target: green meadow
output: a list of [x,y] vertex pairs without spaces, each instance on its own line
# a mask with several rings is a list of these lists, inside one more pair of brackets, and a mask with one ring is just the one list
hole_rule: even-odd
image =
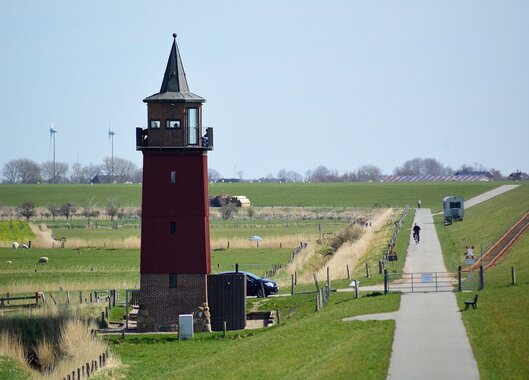
[[[420,198],[423,207],[430,208],[435,212],[441,210],[441,199],[448,195],[460,195],[467,199],[498,186],[498,182],[481,182],[471,183],[449,182],[409,183],[371,183],[275,183],[219,183],[209,184],[209,195],[246,195],[255,207],[271,206],[325,207],[329,208],[340,207],[400,207],[406,205],[415,206]],[[66,202],[71,202],[79,206],[92,202],[102,207],[111,199],[116,200],[119,207],[141,207],[141,184],[81,185],[42,185],[0,185],[0,205],[19,206],[24,202],[31,201],[41,208],[53,204],[60,205]]]
[[[341,378],[386,379],[395,325],[393,321],[341,322],[342,318],[356,315],[397,310],[400,298],[398,294],[382,295],[365,291],[358,300],[349,293],[332,293],[329,304],[316,313],[314,294],[296,294],[292,297],[278,297],[248,300],[248,309],[280,310],[280,323],[272,328],[207,334],[196,334],[192,341],[180,341],[173,335],[127,335],[123,341],[120,337],[104,337],[123,365],[102,372],[100,378],[211,378],[212,374],[217,378],[298,379]],[[527,324],[529,281],[529,238],[527,233],[500,264],[485,272],[485,288],[479,292],[478,308],[461,312],[482,379],[526,378],[529,371],[529,330]],[[281,184],[212,184],[210,194],[247,195],[255,207],[316,207],[329,209],[415,206],[418,199],[434,213],[441,211],[442,197],[449,195],[462,195],[466,200],[504,183],[415,183]],[[5,248],[0,250],[0,294],[18,289],[58,291],[62,289],[80,290],[101,289],[102,284],[114,284],[121,289],[139,284],[139,251],[135,249],[53,249],[16,251]],[[469,244],[488,249],[529,207],[529,184],[524,184],[492,200],[466,210],[464,221],[444,227],[441,216],[434,217],[447,268],[451,272],[463,263],[464,247]],[[247,239],[249,235],[284,236],[320,229],[318,221],[301,219],[283,220],[212,220],[211,237],[230,239]],[[228,270],[238,262],[240,267],[260,274],[274,265],[288,262],[292,249],[255,247],[212,250],[212,271]],[[76,186],[77,202],[81,203],[92,197],[103,204],[111,192],[118,195],[120,204],[139,207],[141,187],[137,185]],[[8,191],[2,184],[0,194],[3,205],[17,205],[33,194],[41,200],[31,198],[36,204],[59,203],[71,194],[68,186],[39,185],[24,194]],[[401,271],[409,238],[409,230],[414,214],[412,209],[405,218],[404,226],[395,246],[400,258],[392,270]],[[352,274],[357,278],[362,277],[364,261],[373,265],[382,252],[371,248]],[[15,369],[3,357],[0,361],[0,377],[7,373],[23,379],[24,373]],[[52,230],[66,234],[71,230],[71,239],[100,229],[65,228]],[[344,221],[329,219],[323,222],[325,231],[339,231]],[[107,239],[126,236],[119,229],[103,228]],[[456,293],[459,306],[472,297],[473,293]],[[371,279],[360,279],[365,284],[379,282],[381,277],[375,274]],[[49,265],[36,264],[40,255],[49,257]],[[333,287],[346,287],[348,280],[333,281]],[[516,268],[516,283],[512,284],[511,267]],[[307,284],[299,290],[314,290],[313,284]],[[46,195],[47,186],[55,191],[55,196]],[[139,227],[122,228],[139,234]],[[117,192],[105,190],[121,188],[128,194]]]

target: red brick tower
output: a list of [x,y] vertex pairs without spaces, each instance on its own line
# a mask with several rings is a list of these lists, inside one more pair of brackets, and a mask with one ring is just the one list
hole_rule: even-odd
[[190,92],[176,41],[176,34],[174,38],[160,92],[144,99],[148,110],[147,129],[137,128],[136,134],[137,147],[143,154],[143,170],[140,281],[140,310],[147,310],[151,326],[169,326],[177,323],[179,314],[190,313],[207,300],[206,276],[210,271],[210,248],[207,151],[213,148],[213,128],[202,129],[202,105],[205,99]]

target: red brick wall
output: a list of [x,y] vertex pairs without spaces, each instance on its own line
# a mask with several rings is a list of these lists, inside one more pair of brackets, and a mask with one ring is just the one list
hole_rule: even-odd
[[[199,108],[199,126],[202,126],[202,120],[201,103],[178,103],[172,104],[163,102],[165,103],[148,103],[148,112],[147,129],[150,125],[150,120],[160,120],[161,124],[160,129],[149,129],[148,134],[149,137],[148,142],[148,146],[184,146],[187,127],[186,109],[191,108]],[[165,129],[166,124],[166,120],[180,120],[181,124],[181,129]]]
[[[140,273],[185,273],[206,274],[210,273],[210,244],[207,169],[207,156],[170,153],[144,152],[142,203],[142,219]],[[176,183],[171,185],[170,178],[171,171],[176,171]],[[171,221],[175,224],[175,233],[171,233]]]
[[190,314],[196,311],[198,307],[207,301],[207,294],[206,275],[196,274],[177,274],[177,288],[169,288],[169,274],[141,274],[140,283],[140,308],[148,310],[150,316],[154,319],[156,324],[162,326],[178,324],[178,314]]

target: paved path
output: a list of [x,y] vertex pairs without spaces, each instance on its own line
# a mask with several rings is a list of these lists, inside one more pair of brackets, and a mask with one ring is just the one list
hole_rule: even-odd
[[[438,379],[461,380],[479,379],[479,374],[462,320],[455,296],[452,292],[442,292],[438,293],[419,293],[403,294],[399,311],[391,313],[361,316],[345,319],[349,320],[374,320],[395,319],[396,327],[389,370],[388,379]],[[421,226],[421,241],[418,245],[411,239],[403,272],[446,272],[439,242],[430,209],[417,209],[414,222]]]
[[464,207],[469,208],[483,202],[488,200],[496,196],[511,190],[518,187],[520,185],[503,185],[499,187],[479,195],[464,202]]
[[[506,192],[515,189],[520,185],[514,184],[512,185],[503,185],[499,187],[479,195],[468,200],[464,200],[464,208],[466,209],[474,206]],[[443,213],[442,211],[433,215],[438,215]]]

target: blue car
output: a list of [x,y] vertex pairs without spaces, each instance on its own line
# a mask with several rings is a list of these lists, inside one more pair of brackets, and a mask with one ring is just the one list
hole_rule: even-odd
[[[252,296],[263,297],[263,288],[264,290],[264,297],[271,295],[277,294],[279,290],[276,282],[270,279],[260,277],[250,272],[242,271],[237,272],[246,275],[247,281],[247,296]],[[235,274],[235,271],[231,271],[219,273],[222,274]],[[262,290],[261,287],[261,282],[262,283]]]

